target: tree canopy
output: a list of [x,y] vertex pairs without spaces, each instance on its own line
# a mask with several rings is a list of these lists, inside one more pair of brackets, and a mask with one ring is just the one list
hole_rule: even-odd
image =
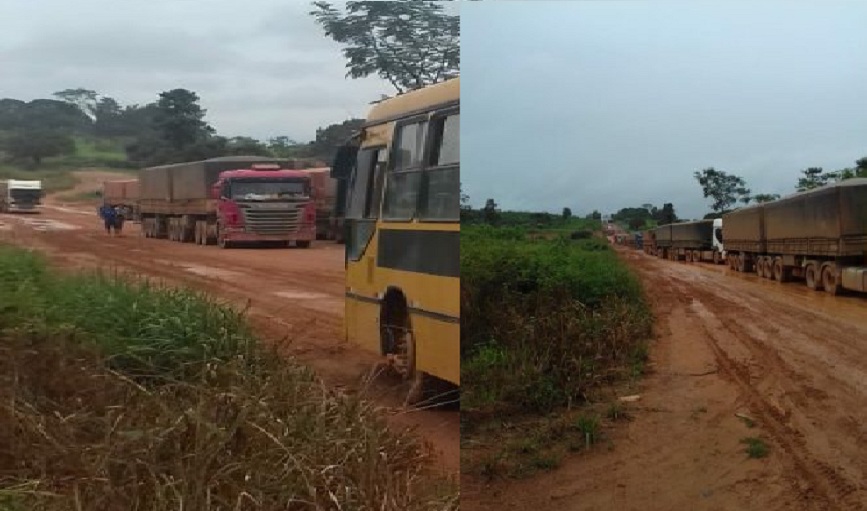
[[712,199],[711,209],[715,212],[721,212],[729,210],[739,201],[745,204],[749,203],[751,199],[749,190],[743,178],[710,167],[699,171],[694,172],[694,176],[698,181],[702,188],[704,197]]
[[314,11],[309,12],[323,28],[325,35],[344,46],[343,54],[347,61],[347,77],[360,78],[375,74],[391,83],[399,93],[441,81],[459,72],[460,56],[459,16],[446,14],[440,1],[397,0],[392,1],[347,1],[344,13],[325,0],[313,2]]

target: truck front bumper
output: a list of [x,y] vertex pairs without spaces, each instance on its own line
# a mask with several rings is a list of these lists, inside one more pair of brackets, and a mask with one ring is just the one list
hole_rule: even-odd
[[226,228],[223,232],[225,239],[229,241],[246,242],[257,242],[261,241],[265,242],[294,241],[314,241],[316,238],[316,229],[315,224],[303,227],[295,232],[279,235],[274,235],[258,234],[254,232],[249,232],[242,228]]

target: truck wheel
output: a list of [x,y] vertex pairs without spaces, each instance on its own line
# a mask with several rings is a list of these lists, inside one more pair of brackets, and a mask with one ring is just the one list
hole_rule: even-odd
[[779,282],[784,282],[784,270],[781,258],[780,260],[778,257],[777,259],[773,260],[772,268],[773,272],[773,279]]
[[825,291],[832,295],[836,295],[840,293],[841,287],[838,280],[836,269],[831,265],[827,265],[822,268],[822,284]]
[[772,261],[770,257],[764,257],[762,264],[763,277],[767,279],[773,279],[773,265]]
[[819,269],[817,265],[813,263],[809,263],[807,267],[805,272],[805,276],[806,284],[809,289],[816,290],[822,290],[822,285],[820,279]]
[[297,248],[309,248],[311,245],[311,241],[309,240],[297,240],[295,243]]
[[716,265],[717,265],[721,264],[721,256],[719,252],[715,251],[713,253],[713,264]]
[[737,271],[742,273],[745,272],[747,267],[746,258],[745,254],[741,254],[737,256],[737,261],[736,259],[737,268],[736,266]]

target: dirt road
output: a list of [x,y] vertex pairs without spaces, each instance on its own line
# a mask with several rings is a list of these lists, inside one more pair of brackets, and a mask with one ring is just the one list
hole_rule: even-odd
[[[632,407],[633,421],[607,432],[613,442],[613,450],[601,447],[568,459],[559,469],[527,480],[489,485],[462,480],[462,509],[607,510],[850,510],[867,508],[867,297],[829,295],[809,291],[802,283],[781,284],[731,272],[721,266],[660,261],[637,251],[620,248],[622,254],[641,275],[657,315],[657,339],[652,349],[652,374],[644,381],[640,401]],[[761,437],[770,448],[767,458],[749,460],[740,441],[746,437]],[[742,414],[755,422],[753,428],[735,414]]]
[[376,360],[370,355],[342,342],[343,300],[345,291],[343,246],[330,242],[315,242],[310,249],[243,249],[223,250],[215,246],[204,247],[142,237],[137,225],[127,223],[122,237],[114,238],[106,235],[96,214],[96,204],[64,203],[57,198],[96,189],[102,180],[119,178],[113,174],[87,172],[78,174],[82,182],[73,190],[47,199],[40,215],[0,215],[0,240],[35,248],[48,254],[53,261],[66,267],[89,268],[99,266],[120,271],[126,271],[201,290],[240,307],[246,307],[260,336],[279,345],[287,353],[315,369],[326,383],[347,392],[361,392],[385,408],[393,427],[414,427],[438,451],[441,468],[455,474],[459,468],[459,417],[457,411],[408,411],[401,408],[403,393],[406,389],[389,380],[377,381],[361,388],[360,381]]

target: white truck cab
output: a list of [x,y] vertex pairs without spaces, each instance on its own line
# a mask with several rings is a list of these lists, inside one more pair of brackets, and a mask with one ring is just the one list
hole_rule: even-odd
[[41,180],[21,180],[9,179],[0,181],[0,211],[4,212],[15,211],[36,211],[39,204],[41,204],[42,194],[43,196]]

